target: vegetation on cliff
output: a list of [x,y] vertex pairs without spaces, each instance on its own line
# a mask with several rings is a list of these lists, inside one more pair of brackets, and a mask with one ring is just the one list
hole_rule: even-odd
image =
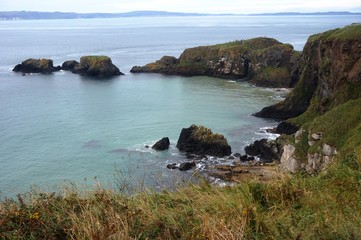
[[[302,125],[302,132],[301,141],[295,145],[298,159],[307,159],[307,154],[313,154],[317,153],[321,154],[323,145],[327,144],[337,149],[338,153],[336,160],[346,157],[348,155],[354,155],[356,160],[361,164],[361,97],[356,100],[351,100],[334,108],[323,115],[316,117],[310,121]],[[323,133],[319,140],[315,142],[311,147],[309,144],[309,135],[313,133]],[[298,118],[290,119],[289,121],[295,124],[299,124],[305,121],[302,116]]]
[[284,119],[289,119],[284,123],[295,126],[297,132],[286,137],[282,136],[285,143],[282,156],[280,160],[281,166],[291,172],[302,171],[312,174],[325,170],[331,161],[337,161],[350,155],[355,156],[355,160],[361,163],[361,59],[361,24],[354,24],[340,29],[336,29],[310,36],[304,48],[300,64],[301,74],[300,80],[292,92],[288,95],[284,101],[263,109],[255,116]]
[[354,24],[344,28],[332,30],[309,37],[302,54],[301,63],[301,76],[299,81],[292,92],[287,96],[285,100],[272,106],[264,108],[263,110],[256,114],[256,116],[282,119],[286,119],[296,117],[304,113],[303,122],[297,121],[300,125],[314,118],[347,101],[361,97],[361,24]]
[[203,75],[233,79],[245,79],[258,86],[271,87],[291,87],[298,79],[298,72],[296,69],[299,55],[290,44],[283,44],[274,39],[263,37],[208,46],[203,46],[187,49],[177,58],[169,56],[165,56],[153,63],[148,64],[142,67],[136,66],[132,68],[131,72],[150,72],[188,76]]

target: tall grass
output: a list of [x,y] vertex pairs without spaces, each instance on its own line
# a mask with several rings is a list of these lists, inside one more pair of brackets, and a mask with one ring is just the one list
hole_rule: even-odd
[[72,186],[67,186],[57,193],[47,193],[35,191],[20,195],[15,199],[3,199],[0,205],[0,239],[228,239],[361,239],[361,167],[354,154],[350,155],[331,166],[327,173],[314,177],[307,177],[300,175],[291,177],[285,176],[280,180],[269,182],[250,181],[231,187],[220,187],[212,186],[206,182],[178,188],[174,191],[166,191],[158,192],[148,189],[136,192],[131,195],[101,187],[89,191]]

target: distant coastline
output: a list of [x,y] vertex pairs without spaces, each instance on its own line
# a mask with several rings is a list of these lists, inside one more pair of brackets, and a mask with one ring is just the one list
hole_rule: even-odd
[[48,12],[26,11],[0,11],[0,20],[17,20],[56,19],[80,19],[103,18],[117,18],[140,17],[175,17],[216,16],[287,16],[324,15],[328,16],[333,15],[361,15],[361,13],[355,12],[340,11],[338,12],[335,11],[331,12],[314,12],[310,13],[294,12],[265,13],[251,14],[217,14],[195,13],[174,12],[158,11],[136,11],[121,13],[87,13],[65,12]]

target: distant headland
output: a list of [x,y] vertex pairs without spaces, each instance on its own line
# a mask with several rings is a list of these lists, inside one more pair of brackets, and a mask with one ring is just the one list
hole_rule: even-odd
[[0,11],[0,20],[24,20],[47,19],[81,19],[104,18],[116,18],[139,17],[170,17],[211,16],[287,16],[310,15],[361,15],[361,13],[355,12],[340,11],[324,12],[313,12],[309,13],[295,12],[264,13],[250,14],[218,14],[196,13],[175,12],[159,11],[136,11],[120,13],[87,13],[65,12],[49,12],[27,11]]

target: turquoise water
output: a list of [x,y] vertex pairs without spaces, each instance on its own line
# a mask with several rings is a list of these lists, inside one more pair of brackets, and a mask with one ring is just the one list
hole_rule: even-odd
[[[182,128],[195,124],[204,125],[226,136],[234,152],[243,152],[243,147],[255,139],[269,136],[261,128],[277,125],[275,121],[253,118],[251,114],[270,104],[280,100],[281,93],[270,89],[256,88],[248,84],[207,77],[195,77],[189,78],[151,74],[130,74],[129,69],[135,65],[142,65],[166,55],[179,55],[184,48],[267,35],[292,44],[300,50],[310,34],[356,22],[355,17],[328,18],[324,17],[305,17],[291,18],[259,17],[194,17],[188,18],[159,18],[23,21],[0,21],[0,100],[0,191],[6,195],[28,190],[30,185],[51,186],[60,184],[67,180],[79,182],[96,177],[99,182],[111,182],[115,168],[126,169],[131,168],[135,175],[153,175],[161,172],[167,179],[180,172],[164,169],[167,163],[184,161],[185,157],[174,147]],[[126,75],[103,81],[95,80],[65,72],[48,75],[35,74],[24,76],[10,72],[13,66],[29,57],[40,58],[52,58],[55,64],[89,54],[109,55]],[[166,136],[172,140],[171,149],[160,154],[145,147]]]

